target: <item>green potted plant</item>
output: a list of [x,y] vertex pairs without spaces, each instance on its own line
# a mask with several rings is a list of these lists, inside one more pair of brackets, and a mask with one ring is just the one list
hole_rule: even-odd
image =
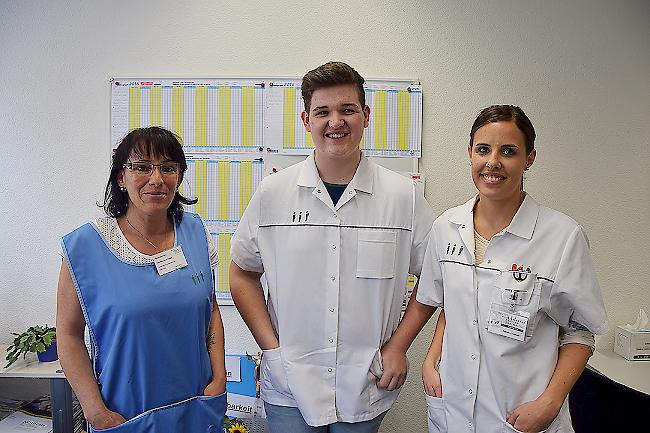
[[13,340],[13,344],[8,347],[6,359],[9,363],[4,367],[6,368],[13,364],[21,354],[25,357],[27,353],[32,352],[37,353],[40,362],[46,362],[53,361],[59,358],[56,352],[56,329],[47,325],[42,326],[36,325],[29,328],[21,334],[11,333],[17,337]]

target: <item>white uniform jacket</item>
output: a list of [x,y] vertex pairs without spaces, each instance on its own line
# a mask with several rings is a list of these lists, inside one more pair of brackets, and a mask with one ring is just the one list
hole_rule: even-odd
[[381,375],[381,356],[379,350],[398,326],[408,273],[419,276],[434,215],[422,194],[409,179],[375,164],[363,156],[354,176],[335,207],[318,173],[312,153],[306,160],[265,178],[254,195],[232,240],[231,258],[242,269],[265,274],[268,291],[268,311],[279,339],[280,349],[265,351],[261,369],[262,399],[270,404],[298,407],[308,424],[318,426],[338,422],[357,422],[372,419],[391,407],[399,393],[377,389],[375,375]]
[[[428,398],[431,431],[496,433],[517,431],[505,421],[507,416],[522,403],[536,399],[546,388],[557,363],[559,326],[567,327],[570,321],[579,323],[595,334],[603,334],[608,327],[601,292],[588,250],[588,242],[581,226],[566,215],[540,205],[527,195],[508,227],[492,238],[486,251],[483,263],[474,264],[474,239],[473,210],[477,197],[442,214],[433,224],[416,300],[426,305],[444,306],[447,321],[444,337],[440,371],[443,388],[443,399]],[[505,311],[510,317],[523,318],[517,325],[522,330],[519,336],[523,341],[488,331],[489,320],[501,320],[503,330],[509,331],[507,320],[499,311]],[[573,432],[566,402],[547,432]]]

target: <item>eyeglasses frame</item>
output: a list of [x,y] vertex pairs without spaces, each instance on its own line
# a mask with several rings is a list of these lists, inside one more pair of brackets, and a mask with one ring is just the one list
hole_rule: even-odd
[[[172,161],[169,161],[157,164],[150,162],[142,161],[138,161],[134,162],[130,161],[122,165],[123,168],[128,169],[132,172],[137,175],[146,176],[151,176],[156,167],[157,167],[161,175],[166,176],[170,176],[174,175],[178,176],[180,172],[180,163]],[[151,165],[151,171],[147,173],[140,173],[136,172],[133,168],[133,164],[146,164]],[[165,173],[160,170],[160,166],[172,164],[176,166],[176,170],[172,173]]]

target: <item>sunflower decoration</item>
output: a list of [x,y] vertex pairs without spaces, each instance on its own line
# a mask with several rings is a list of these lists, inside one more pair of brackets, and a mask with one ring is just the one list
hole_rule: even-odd
[[236,422],[232,424],[228,430],[228,433],[248,433],[248,431],[244,424],[238,423],[240,422]]
[[235,417],[231,418],[225,415],[224,420],[224,433],[249,433],[249,432],[243,421]]

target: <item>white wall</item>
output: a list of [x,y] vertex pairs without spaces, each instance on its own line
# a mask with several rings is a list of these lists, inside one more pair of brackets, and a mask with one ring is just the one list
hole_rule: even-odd
[[[94,202],[101,199],[107,175],[109,100],[107,78],[116,75],[298,75],[328,60],[345,60],[367,77],[418,77],[425,90],[422,170],[427,176],[427,197],[437,213],[466,200],[473,192],[465,150],[469,128],[479,109],[492,103],[514,103],[523,107],[538,130],[538,158],[529,175],[526,188],[541,202],[569,214],[582,223],[588,232],[611,323],[632,322],[639,307],[650,309],[647,281],[649,233],[650,171],[650,79],[650,3],[646,0],[447,1],[297,2],[278,0],[238,2],[194,1],[18,1],[0,0],[0,150],[0,172],[5,183],[0,192],[1,223],[0,242],[0,343],[10,342],[10,333],[38,322],[54,323],[55,290],[60,262],[56,238],[100,213]],[[412,372],[398,404],[384,422],[383,431],[425,431],[425,412],[418,371],[433,327],[429,325],[411,348]],[[225,308],[228,352],[238,352],[252,342],[232,309]],[[611,331],[597,344],[611,347],[613,339]]]

